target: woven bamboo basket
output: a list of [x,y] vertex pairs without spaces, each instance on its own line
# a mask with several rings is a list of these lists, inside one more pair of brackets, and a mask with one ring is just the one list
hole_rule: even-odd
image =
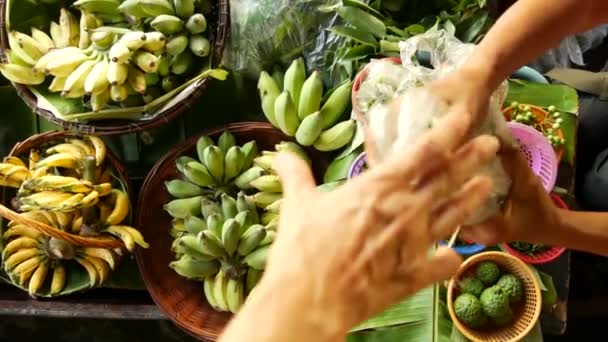
[[[174,257],[171,247],[172,239],[169,233],[172,219],[163,209],[163,205],[172,199],[165,189],[164,182],[179,177],[174,163],[178,157],[184,155],[196,156],[196,143],[199,137],[195,136],[176,147],[162,158],[148,174],[140,192],[136,217],[136,223],[150,244],[150,248],[136,250],[136,257],[143,280],[151,296],[160,309],[164,313],[176,324],[194,337],[203,340],[215,340],[220,334],[231,317],[231,314],[216,312],[205,300],[202,283],[191,281],[180,276],[168,266]],[[235,136],[238,144],[243,144],[252,140],[256,141],[260,150],[274,150],[274,145],[282,141],[291,139],[267,123],[255,122],[244,122],[213,129],[202,133],[215,139],[224,131],[228,130]],[[322,172],[329,162],[324,160],[321,153],[309,149],[308,153],[311,159],[317,179],[322,179]]]
[[[199,97],[206,91],[213,80],[208,77],[197,83],[198,87],[182,101],[169,108],[162,110],[154,119],[137,121],[121,120],[101,120],[87,123],[73,122],[66,121],[56,117],[52,112],[38,107],[37,98],[27,86],[13,83],[17,93],[34,112],[52,123],[61,127],[66,130],[79,132],[84,134],[107,135],[116,135],[132,133],[159,127],[177,118],[194,105]],[[209,38],[213,45],[212,67],[220,65],[229,32],[229,0],[216,0],[211,14],[208,18],[210,36]],[[0,58],[3,63],[7,61],[4,51],[9,48],[8,37],[5,22],[7,0],[0,0]]]
[[[449,282],[447,293],[448,310],[453,322],[460,332],[473,342],[514,342],[519,341],[528,335],[537,322],[541,313],[542,303],[541,291],[537,279],[528,266],[523,262],[517,258],[508,254],[500,252],[484,252],[468,258],[461,266],[456,274]],[[470,273],[475,265],[483,261],[492,261],[498,265],[502,270],[507,271],[515,275],[522,281],[524,288],[524,295],[523,304],[514,311],[515,316],[511,325],[502,328],[483,330],[474,330],[469,328],[461,322],[455,314],[453,303],[459,292],[458,285],[459,280]]]
[[[10,220],[19,222],[37,229],[48,236],[64,240],[75,246],[105,248],[125,248],[122,241],[113,237],[88,237],[72,234],[67,232],[33,220],[22,217],[10,209],[10,191],[6,188],[0,208],[0,216]],[[25,140],[16,144],[11,151],[9,156],[20,157],[27,157],[27,153],[34,148],[39,148],[43,146],[63,139],[67,137],[79,137],[80,135],[74,132],[61,132],[55,131],[32,136]],[[122,182],[128,194],[130,185],[128,176],[126,171],[117,157],[108,149],[106,158],[115,174]]]

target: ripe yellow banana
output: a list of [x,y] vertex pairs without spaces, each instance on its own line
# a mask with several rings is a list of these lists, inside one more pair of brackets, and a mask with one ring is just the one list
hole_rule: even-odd
[[62,8],[60,12],[59,24],[62,32],[67,37],[68,45],[73,46],[79,46],[80,27],[80,23],[76,18],[68,9]]
[[107,75],[109,64],[108,60],[104,58],[100,61],[98,61],[87,76],[85,82],[84,87],[86,94],[90,96],[98,95],[108,89],[110,84],[108,80]]
[[7,240],[12,237],[27,237],[33,239],[39,239],[43,235],[37,229],[28,227],[23,225],[15,225],[7,230],[3,235],[3,239]]
[[67,78],[64,85],[62,92],[62,96],[69,98],[78,98],[82,97],[86,94],[85,89],[85,82],[87,78],[90,74],[92,70],[97,63],[97,61],[93,60],[86,60],[75,69]]
[[25,85],[38,85],[43,83],[45,79],[45,75],[28,67],[23,66],[16,64],[0,64],[0,72],[4,77],[12,82]]
[[153,53],[156,53],[161,51],[165,48],[166,38],[164,34],[160,32],[150,32],[146,34],[146,41],[142,47],[143,50]]
[[22,249],[12,254],[6,259],[4,261],[4,266],[7,271],[11,270],[23,262],[34,257],[38,256],[43,252],[38,248],[28,248],[26,249]]
[[95,152],[96,166],[101,166],[102,164],[105,160],[107,152],[107,150],[106,146],[104,142],[100,137],[92,135],[88,135],[84,138],[93,145]]
[[58,153],[49,156],[42,160],[37,163],[35,167],[38,168],[45,166],[50,168],[51,167],[60,167],[64,168],[73,169],[78,166],[78,161],[73,155],[65,153]]
[[60,263],[56,263],[54,267],[52,279],[50,289],[50,294],[55,295],[59,293],[64,289],[66,281],[66,271],[64,266]]
[[147,40],[147,36],[144,32],[140,31],[132,31],[125,34],[119,39],[118,43],[125,46],[131,51],[135,51],[139,49],[144,45]]
[[69,46],[69,38],[66,33],[62,31],[61,26],[56,22],[52,21],[50,25],[50,32],[51,38],[52,38],[56,48],[64,48]]
[[140,94],[146,94],[147,86],[144,72],[138,68],[131,64],[130,64],[127,78],[128,82],[135,91]]
[[79,234],[81,230],[81,227],[83,223],[83,218],[81,215],[73,220],[71,227],[71,231],[76,234]]
[[52,61],[63,59],[66,56],[76,54],[83,54],[83,51],[77,48],[73,47],[66,47],[64,48],[57,48],[49,51],[37,61],[34,65],[35,70],[41,73],[45,73],[48,64]]
[[90,30],[97,28],[103,25],[103,22],[100,20],[92,13],[84,11],[81,11],[81,15],[79,23],[79,39],[78,48],[85,49],[89,47],[91,43],[91,35]]
[[9,41],[9,45],[11,49],[19,58],[25,62],[30,65],[36,64],[36,61],[42,57],[44,53],[39,46],[35,39],[23,33],[17,31],[13,31],[8,34]]
[[95,287],[98,283],[100,279],[97,271],[96,267],[87,260],[81,257],[76,256],[75,259],[80,265],[84,267],[88,274],[89,278],[89,286],[91,287]]
[[115,203],[112,211],[103,224],[110,226],[118,225],[124,221],[128,214],[130,209],[130,205],[129,200],[127,194],[117,189],[113,189],[112,192],[114,199]]
[[66,204],[71,202],[75,200],[78,201],[77,199],[73,199],[74,196],[78,196],[85,197],[81,194],[74,195],[67,193],[51,191],[41,191],[28,196],[20,198],[19,202],[21,205],[20,209],[24,211],[28,211],[30,209],[47,210],[51,210],[58,209]]
[[58,222],[57,224],[56,216],[52,212],[44,210],[42,210],[41,209],[40,214],[45,217],[45,219],[48,223],[50,225],[53,227],[58,227]]
[[[128,64],[112,62],[109,63],[107,75],[108,81],[112,86],[122,85],[127,80],[129,68],[128,69]],[[121,101],[116,101],[119,102]]]
[[112,270],[115,268],[115,260],[114,253],[110,250],[102,248],[94,248],[89,247],[85,248],[81,248],[80,253],[84,256],[86,256],[98,258],[106,262]]
[[31,31],[31,35],[34,40],[38,43],[38,46],[40,50],[43,54],[47,53],[47,52],[52,49],[56,47],[51,37],[43,31],[38,29],[32,26]]
[[103,260],[99,258],[87,255],[87,256],[82,257],[95,267],[96,270],[99,277],[98,285],[101,285],[106,282],[108,278],[110,273],[110,269],[107,263]]
[[9,156],[4,158],[3,163],[10,164],[27,168],[27,165],[19,158],[13,156]]
[[75,145],[85,151],[85,154],[88,156],[95,156],[95,150],[93,147],[82,140],[78,139],[72,139],[68,142]]
[[9,242],[4,248],[2,252],[2,258],[5,259],[9,256],[13,254],[17,251],[25,249],[38,248],[40,247],[40,242],[39,240],[24,236],[21,236]]
[[120,41],[114,44],[113,44],[111,48],[110,47],[109,55],[108,55],[111,61],[119,64],[123,64],[128,63],[129,59],[131,55],[131,51],[124,43],[123,45]]
[[112,85],[110,91],[110,96],[113,101],[117,103],[120,103],[124,101],[128,98],[129,94],[129,90],[127,85],[123,83],[124,84],[116,85]]
[[31,276],[38,267],[42,261],[42,258],[39,254],[23,262],[16,267],[11,273],[12,276],[18,276],[18,282],[22,287],[29,280]]
[[144,239],[140,232],[134,228],[128,226],[120,225],[122,226],[114,225],[116,226],[111,226],[105,229],[107,232],[118,237],[122,240],[129,251],[133,251],[135,244],[148,249],[149,245]]
[[70,226],[71,225],[74,218],[74,214],[71,212],[61,212],[57,211],[53,213],[56,217],[57,223],[62,230],[67,231]]
[[91,182],[81,180],[76,178],[70,177],[51,175],[46,175],[41,177],[28,180],[23,184],[24,188],[31,189],[35,191],[51,191],[55,190],[63,192],[82,193],[88,193],[92,190],[93,186]]
[[93,190],[83,198],[82,199],[79,204],[78,207],[83,208],[87,208],[93,206],[97,204],[99,200],[99,194],[97,191]]
[[29,281],[28,290],[30,296],[35,296],[42,287],[46,279],[49,269],[48,262],[42,262],[36,269]]
[[94,190],[97,192],[99,197],[103,197],[108,195],[111,194],[112,188],[112,184],[110,183],[102,183],[94,186],[93,189]]
[[76,158],[79,159],[83,159],[86,155],[86,153],[82,148],[70,143],[63,143],[61,144],[55,145],[49,148],[45,151],[48,154],[63,153],[67,153],[72,155]]
[[69,76],[77,67],[85,61],[92,58],[85,53],[81,52],[75,52],[64,55],[61,55],[61,58],[57,58],[50,61],[46,65],[45,72],[54,76],[65,77]]

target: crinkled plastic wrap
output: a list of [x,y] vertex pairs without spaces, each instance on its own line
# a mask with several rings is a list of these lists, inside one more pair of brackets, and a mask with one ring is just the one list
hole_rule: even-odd
[[[474,46],[460,42],[443,31],[436,31],[417,36],[401,43],[401,55],[404,72],[399,86],[401,101],[399,106],[394,106],[388,101],[372,106],[366,117],[369,126],[368,137],[373,142],[375,162],[380,162],[395,153],[402,153],[404,147],[413,144],[418,138],[432,127],[435,122],[447,114],[449,106],[437,98],[426,88],[422,86],[427,82],[444,77],[459,67],[470,54]],[[503,201],[510,189],[511,179],[504,169],[498,156],[478,173],[492,177],[494,184],[489,200],[477,210],[467,224],[474,224],[482,222],[498,212]],[[497,135],[504,139],[510,139],[510,133],[500,109],[506,93],[506,82],[492,96],[486,117],[473,133],[473,137],[485,134]],[[422,66],[412,58],[420,50],[430,52],[432,68]]]
[[276,64],[287,64],[304,53],[308,70],[322,69],[329,52],[342,43],[343,39],[326,30],[335,25],[338,16],[334,13],[325,13],[318,10],[322,6],[327,6],[335,4],[337,0],[230,0],[231,14],[231,36],[225,52],[223,64],[232,70],[256,79],[262,70],[269,70]]

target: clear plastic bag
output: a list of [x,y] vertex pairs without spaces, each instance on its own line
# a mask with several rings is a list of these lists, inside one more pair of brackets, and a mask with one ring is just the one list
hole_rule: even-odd
[[249,77],[256,78],[262,70],[270,70],[275,65],[279,64],[285,65],[295,58],[304,54],[308,70],[320,69],[324,64],[329,52],[342,43],[343,39],[328,31],[339,19],[334,13],[325,13],[318,11],[319,7],[335,4],[338,0],[231,0],[231,34],[224,57],[223,64],[230,69]]
[[[462,43],[445,31],[433,31],[412,38],[400,43],[402,66],[405,72],[399,88],[401,100],[398,106],[388,101],[374,105],[366,115],[366,120],[369,124],[368,137],[373,143],[374,149],[372,153],[377,163],[394,154],[401,153],[404,148],[412,144],[435,124],[435,122],[447,114],[449,106],[437,98],[426,88],[421,86],[431,81],[444,77],[454,71],[468,58],[474,46]],[[510,189],[511,181],[509,176],[505,171],[498,156],[488,165],[480,170],[479,174],[487,175],[495,182],[489,200],[473,216],[467,223],[472,224],[482,222],[498,212],[503,201]],[[501,105],[506,94],[506,81],[491,97],[487,115],[473,133],[473,137],[485,134],[497,135],[508,141],[512,138],[501,110]],[[421,65],[415,58],[417,50],[429,52],[431,68]]]

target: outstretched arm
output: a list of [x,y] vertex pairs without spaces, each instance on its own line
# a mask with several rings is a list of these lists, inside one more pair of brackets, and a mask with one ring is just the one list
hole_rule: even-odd
[[584,212],[560,210],[560,216],[562,224],[556,229],[554,234],[547,234],[547,239],[552,239],[551,244],[563,246],[571,249],[608,256],[608,213]]
[[482,69],[486,79],[481,82],[493,90],[516,69],[541,55],[547,50],[558,45],[561,40],[567,36],[590,29],[608,20],[608,0],[519,0],[514,4],[499,18],[467,62],[466,66],[475,69]]

